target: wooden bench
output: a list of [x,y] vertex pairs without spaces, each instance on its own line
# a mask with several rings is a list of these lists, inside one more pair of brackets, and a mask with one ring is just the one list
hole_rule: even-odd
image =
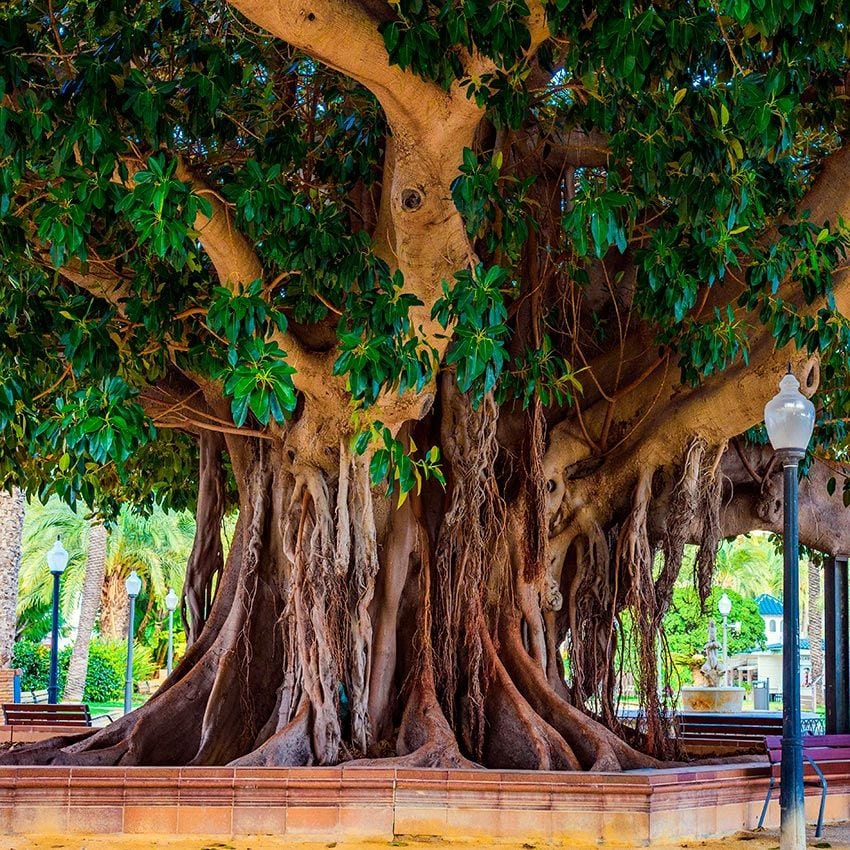
[[[821,838],[827,790],[827,780],[824,772],[829,772],[829,766],[845,770],[850,759],[850,735],[803,735],[804,785],[821,785],[821,799],[815,836]],[[765,743],[771,767],[769,786],[757,828],[762,828],[774,789],[779,784],[782,748],[782,736],[766,736]]]
[[12,726],[32,726],[69,727],[92,726],[92,719],[88,706],[84,704],[48,704],[11,703],[2,705],[5,724]]
[[32,690],[28,691],[22,692],[22,702],[30,702],[34,704],[43,703],[47,703],[48,699],[48,690]]
[[678,736],[681,741],[709,745],[721,745],[733,747],[761,747],[767,736],[782,734],[782,715],[771,716],[739,714],[705,713],[688,712],[679,715],[677,726]]

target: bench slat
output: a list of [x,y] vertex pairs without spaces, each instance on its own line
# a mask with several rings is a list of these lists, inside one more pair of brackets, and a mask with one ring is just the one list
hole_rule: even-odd
[[84,704],[22,704],[3,704],[2,708],[6,724],[11,725],[56,726],[68,726],[91,725],[91,716],[88,706]]
[[[802,739],[803,755],[818,764],[832,762],[845,762],[850,761],[850,735],[804,735]],[[782,750],[782,736],[765,736],[765,743],[770,762],[774,764],[781,762]]]
[[[850,735],[844,734],[837,734],[833,735],[804,735],[803,740],[804,746],[829,746],[850,747]],[[765,743],[770,748],[781,748],[782,735],[776,735],[774,736],[767,736]]]
[[736,744],[761,745],[767,736],[774,735],[782,731],[782,717],[749,716],[737,714],[724,717],[715,713],[694,713],[690,712],[678,717],[678,731],[680,739],[696,743],[715,744]]

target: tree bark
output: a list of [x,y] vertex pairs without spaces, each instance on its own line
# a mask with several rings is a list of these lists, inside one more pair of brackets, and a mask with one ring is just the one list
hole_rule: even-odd
[[95,520],[89,525],[85,573],[79,619],[65,686],[64,697],[65,702],[82,702],[88,668],[89,649],[97,618],[102,596],[105,574],[107,531],[103,524]]
[[225,509],[225,487],[222,454],[225,449],[225,442],[221,434],[205,431],[199,436],[200,462],[197,513],[205,519],[196,535],[187,567],[187,579],[184,586],[182,613],[187,636],[187,645],[191,645],[199,636],[211,608],[216,583],[220,580],[224,562],[221,534],[221,524]]
[[808,623],[808,636],[810,644],[811,676],[812,684],[815,694],[823,693],[824,685],[822,678],[824,671],[824,656],[822,644],[823,630],[823,613],[821,597],[821,576],[822,564],[820,558],[810,556],[807,561],[808,567],[807,573]]
[[17,616],[18,580],[22,550],[22,539],[25,508],[25,493],[17,487],[10,492],[0,492],[0,666],[8,667],[11,663],[16,632]]
[[113,572],[106,575],[103,585],[100,614],[100,633],[106,640],[120,640],[126,638],[129,609],[129,605],[122,575]]
[[[202,438],[198,528],[186,585],[193,644],[168,681],[145,706],[80,741],[55,740],[9,751],[0,761],[72,764],[298,765],[371,762],[382,757],[395,764],[613,770],[652,766],[674,754],[664,698],[659,696],[656,639],[688,541],[700,544],[695,578],[703,597],[708,593],[717,544],[727,534],[776,525],[776,469],[753,449],[747,461],[729,451],[729,441],[757,423],[787,356],[765,330],[753,334],[748,367],[738,364],[695,387],[680,384],[669,353],[659,355],[652,333],[635,319],[636,329],[590,361],[581,409],[553,414],[548,433],[537,401],[524,411],[487,395],[476,408],[460,390],[449,367],[418,392],[382,393],[367,415],[401,437],[415,430],[419,450],[440,447],[447,480],[445,492],[431,480],[402,506],[369,483],[370,450],[353,456],[350,400],[343,379],[332,374],[335,350],[310,350],[291,332],[278,336],[295,372],[298,406],[291,420],[257,433],[229,426],[221,389],[199,378],[194,388],[224,423],[221,436]],[[479,261],[451,195],[465,147],[473,147],[484,113],[458,84],[446,90],[390,63],[369,5],[347,0],[308,3],[231,0],[255,24],[359,82],[377,96],[389,124],[373,244],[376,255],[404,276],[404,292],[417,297],[409,323],[441,362],[452,335],[431,317],[443,283]],[[256,249],[238,232],[224,204],[212,195],[210,216],[198,215],[195,229],[221,284],[234,290],[264,275]],[[617,718],[613,695],[621,615],[629,611],[637,638],[638,683],[645,702],[646,731],[626,730]],[[849,151],[831,157],[807,199],[814,221],[850,219]],[[831,551],[850,551],[848,523],[818,524],[819,508],[835,506],[817,487],[818,468],[801,491],[801,541]],[[219,548],[221,461],[227,452],[239,498],[240,517],[231,552],[222,568]],[[539,301],[550,294],[531,261],[513,320],[530,342],[539,336]],[[606,310],[628,300],[635,272],[624,254],[609,301],[603,287],[609,271],[603,264],[592,274],[591,294]],[[118,635],[127,595],[114,575],[105,582],[103,629]],[[546,30],[541,4],[531,2],[531,54]],[[807,392],[816,389],[818,364],[794,353]],[[840,309],[850,306],[850,272],[836,275],[835,298]],[[789,279],[775,294],[805,312],[797,285]],[[732,283],[711,291],[710,307],[735,301]],[[553,191],[559,229],[566,190]],[[104,286],[77,276],[78,284],[101,296]],[[202,179],[181,165],[180,178],[197,186]],[[741,322],[761,329],[758,316],[741,316]],[[567,681],[560,647],[568,647]]]

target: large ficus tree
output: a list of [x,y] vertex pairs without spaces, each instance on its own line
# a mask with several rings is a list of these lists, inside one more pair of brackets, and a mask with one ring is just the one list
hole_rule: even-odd
[[[328,764],[363,756],[424,765],[477,763],[498,768],[615,769],[646,765],[668,745],[658,701],[655,642],[688,542],[699,544],[696,584],[706,596],[716,547],[723,536],[780,522],[777,470],[757,424],[787,360],[818,403],[819,425],[803,488],[802,539],[827,552],[850,547],[843,497],[850,277],[846,270],[850,200],[848,6],[844,0],[494,0],[145,0],[7,3],[0,12],[0,304],[0,418],[4,477],[29,492],[83,500],[107,516],[125,501],[196,505],[198,526],[184,597],[192,646],[170,680],[143,708],[80,741],[57,740],[14,751],[6,759],[63,763]],[[648,723],[638,738],[617,725],[614,696],[619,616],[629,608]],[[240,520],[226,561],[221,549],[221,518],[235,501]]]

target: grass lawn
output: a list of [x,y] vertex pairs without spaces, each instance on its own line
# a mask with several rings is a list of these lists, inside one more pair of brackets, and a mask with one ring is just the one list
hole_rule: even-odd
[[[92,717],[108,714],[115,716],[123,713],[123,700],[118,701],[97,703],[89,703],[89,707]],[[149,695],[145,694],[134,694],[132,701],[133,709],[142,705],[149,699]]]

